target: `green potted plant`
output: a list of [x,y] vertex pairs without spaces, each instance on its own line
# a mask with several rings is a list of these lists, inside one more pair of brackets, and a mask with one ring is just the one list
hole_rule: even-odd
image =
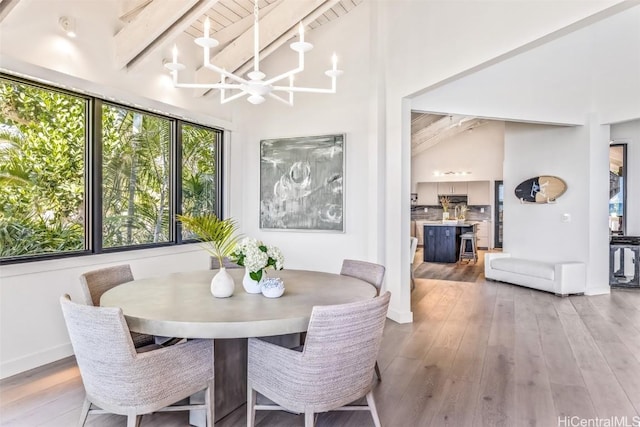
[[186,229],[194,233],[202,244],[203,248],[212,256],[218,259],[219,265],[219,271],[213,278],[211,284],[211,293],[217,297],[227,297],[232,296],[235,284],[232,278],[223,266],[223,258],[228,256],[233,252],[240,237],[237,233],[237,222],[231,218],[221,220],[214,214],[200,215],[202,216],[180,215],[175,216]]

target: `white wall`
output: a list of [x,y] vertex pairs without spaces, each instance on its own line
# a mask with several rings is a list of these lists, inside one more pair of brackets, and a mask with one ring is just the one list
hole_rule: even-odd
[[[588,225],[588,208],[589,190],[585,182],[589,172],[585,166],[588,161],[588,152],[584,148],[588,135],[584,127],[563,127],[529,124],[507,123],[505,128],[504,203],[504,250],[516,256],[544,261],[588,261],[587,235],[583,231]],[[522,204],[514,193],[515,187],[523,181],[541,175],[552,175],[563,179],[567,185],[567,192],[559,198],[555,204]],[[560,220],[565,213],[569,214],[573,217],[571,223],[564,223]],[[560,234],[563,238],[557,239]]]
[[[374,232],[377,220],[371,193],[371,177],[375,176],[376,140],[368,138],[371,76],[367,74],[369,61],[369,10],[364,4],[338,20],[324,25],[317,30],[309,33],[308,38],[315,45],[306,62],[305,77],[309,86],[326,87],[330,81],[322,74],[329,67],[331,54],[335,51],[339,58],[339,68],[346,72],[338,80],[338,93],[319,95],[297,94],[293,108],[268,100],[269,105],[254,106],[241,104],[232,147],[239,155],[232,155],[230,182],[244,182],[242,192],[232,194],[231,215],[240,219],[245,233],[280,247],[286,258],[286,267],[339,272],[343,258],[352,258],[381,262],[377,255]],[[346,134],[345,143],[345,233],[337,233],[263,230],[259,229],[260,140],[274,138],[334,134]],[[283,54],[265,61],[265,72],[283,70],[275,61],[285,58]],[[345,43],[344,28],[349,28],[349,43]]]
[[627,142],[627,235],[640,236],[640,120],[633,121],[611,125],[611,141]]
[[[411,183],[412,192],[416,192],[418,182],[465,181],[490,181],[501,180],[503,175],[504,143],[504,121],[489,121],[471,131],[462,132],[451,138],[447,139],[411,158],[411,172],[412,176]],[[469,171],[472,175],[462,176],[437,176],[433,173],[445,171]]]
[[[608,230],[606,222],[608,178],[604,167],[607,163],[606,151],[608,134],[593,134],[589,126],[565,127],[507,122],[505,130],[504,199],[504,228],[503,249],[514,256],[543,261],[579,261],[587,264],[587,294],[608,292],[607,258]],[[567,191],[552,204],[521,204],[514,192],[516,186],[527,179],[542,175],[559,176],[567,185]],[[571,216],[570,222],[563,222],[562,217],[566,214]],[[605,150],[592,157],[592,150]]]

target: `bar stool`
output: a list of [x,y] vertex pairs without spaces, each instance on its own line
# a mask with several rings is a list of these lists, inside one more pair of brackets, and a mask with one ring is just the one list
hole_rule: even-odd
[[[459,262],[461,262],[468,259],[469,263],[472,259],[477,264],[478,258],[476,248],[476,238],[475,233],[471,232],[467,232],[460,235],[461,240],[460,249]],[[469,241],[471,249],[467,251],[467,243]]]

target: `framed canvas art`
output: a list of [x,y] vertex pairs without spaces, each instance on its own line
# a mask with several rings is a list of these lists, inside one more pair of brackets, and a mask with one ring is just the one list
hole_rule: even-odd
[[261,140],[260,145],[260,228],[265,229],[344,232],[344,168],[345,164],[344,147],[345,138],[344,134]]

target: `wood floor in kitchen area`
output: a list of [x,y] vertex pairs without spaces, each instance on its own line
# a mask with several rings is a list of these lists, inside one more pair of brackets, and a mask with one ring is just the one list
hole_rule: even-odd
[[[609,295],[560,298],[550,294],[503,283],[486,281],[481,273],[474,282],[418,278],[412,294],[413,324],[399,324],[388,319],[378,360],[383,380],[375,383],[374,392],[383,426],[395,427],[432,426],[603,426],[608,425],[639,426],[640,420],[640,291],[615,290]],[[84,392],[74,359],[67,359],[0,381],[0,426],[69,426],[77,423]],[[368,411],[323,413],[317,416],[317,426],[374,426]],[[304,426],[303,416],[288,413],[258,411],[257,426]],[[187,413],[159,413],[144,416],[141,426],[188,426]],[[87,426],[125,426],[125,417],[113,415],[91,415]],[[244,405],[215,425],[221,427],[247,425]],[[472,263],[467,266],[449,266],[453,271],[457,268],[480,269]]]

